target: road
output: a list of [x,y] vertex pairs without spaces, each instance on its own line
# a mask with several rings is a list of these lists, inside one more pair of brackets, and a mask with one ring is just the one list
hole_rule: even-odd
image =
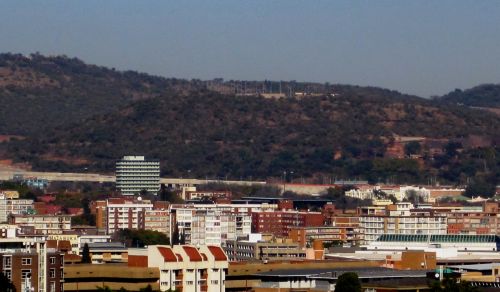
[[[28,171],[20,169],[8,168],[2,168],[0,171],[0,180],[11,180],[15,174],[20,174],[25,177],[35,177],[41,179],[46,179],[49,181],[59,181],[82,182],[97,182],[101,183],[108,182],[115,182],[117,177],[110,175],[106,175],[94,173],[72,173],[50,172],[42,172]],[[221,180],[197,179],[169,178],[160,178],[160,183],[170,185],[179,185],[183,186],[192,185],[197,185],[209,183],[222,183],[240,185],[253,185],[257,184],[261,185],[266,184],[266,182],[260,181],[243,181]]]

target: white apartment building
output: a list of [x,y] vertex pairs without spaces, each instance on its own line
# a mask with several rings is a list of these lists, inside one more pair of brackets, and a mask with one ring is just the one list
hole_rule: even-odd
[[[238,235],[245,235],[251,233],[251,216],[242,214],[235,214],[219,209],[176,209],[176,216],[179,232],[183,234],[187,243],[194,245],[203,245],[207,244],[220,245],[224,244],[226,240],[235,240]],[[239,224],[237,228],[237,220]]]
[[9,214],[26,214],[33,210],[33,200],[27,199],[19,199],[18,196],[16,197],[4,192],[0,192],[0,222],[7,222]]
[[363,200],[366,199],[374,200],[377,199],[382,199],[377,197],[377,192],[382,192],[389,196],[394,196],[399,202],[405,199],[412,193],[417,195],[424,199],[426,202],[430,200],[430,190],[423,187],[413,186],[395,186],[373,185],[364,185],[357,187],[345,192],[346,196]]
[[383,234],[447,234],[447,218],[441,214],[436,213],[431,209],[415,209],[412,203],[402,202],[395,205],[387,206],[384,213],[364,214],[360,214],[359,220],[361,230],[364,230],[364,238],[366,244],[374,241]]
[[156,245],[150,246],[146,249],[129,249],[128,254],[128,266],[141,266],[147,263],[147,267],[154,267],[160,269],[160,291],[173,291],[194,292],[198,291],[215,292],[225,291],[225,278],[228,267],[228,260],[226,255],[220,247],[214,246],[201,246],[198,248],[186,245],[178,245],[173,247]]
[[112,234],[118,230],[125,229],[144,229],[145,223],[144,218],[147,211],[153,210],[153,204],[146,202],[145,203],[139,202],[127,201],[123,203],[107,203],[106,214],[107,234]]
[[[266,210],[275,210],[278,206],[274,204],[193,204],[189,205],[171,205],[171,214],[176,218],[172,220],[176,222],[180,234],[183,233],[187,243],[195,245],[203,245],[207,244],[220,245],[224,245],[227,240],[234,240],[240,236],[245,236],[251,234],[251,221],[252,223],[251,213]],[[170,228],[170,238],[173,233],[176,225],[172,224]]]
[[160,167],[160,162],[157,160],[147,159],[143,156],[124,156],[121,160],[116,163],[116,188],[124,195],[133,195],[138,194],[145,189],[148,192],[156,194],[159,189]]

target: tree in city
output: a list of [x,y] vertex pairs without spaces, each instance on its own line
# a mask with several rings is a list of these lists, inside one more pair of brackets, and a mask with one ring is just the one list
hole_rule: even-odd
[[442,282],[438,281],[435,281],[430,284],[430,291],[433,292],[477,292],[482,291],[478,288],[472,286],[470,282],[464,281],[459,282],[461,283],[457,283],[456,279],[453,278],[447,275],[446,275]]
[[16,292],[16,289],[14,285],[10,280],[4,273],[0,272],[0,292]]
[[89,247],[87,243],[85,243],[83,249],[82,254],[81,263],[91,263],[91,260]]
[[144,288],[142,288],[138,291],[143,292],[153,292],[152,286],[150,285],[148,285]]
[[181,243],[179,242],[180,238],[179,228],[178,224],[176,224],[174,230],[172,234],[172,238],[170,239],[172,247],[174,245],[178,245]]
[[186,243],[186,238],[184,230],[183,230],[180,236],[179,243],[181,245],[185,245]]
[[142,247],[150,245],[166,245],[170,244],[169,237],[168,239],[167,235],[161,232],[150,230],[121,229],[113,235],[113,239],[116,241],[125,243],[127,247]]
[[361,283],[357,274],[353,272],[346,272],[339,276],[337,282],[335,286],[335,292],[361,292]]

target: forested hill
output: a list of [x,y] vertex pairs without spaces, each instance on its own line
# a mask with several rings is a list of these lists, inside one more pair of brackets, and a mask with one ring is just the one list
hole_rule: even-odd
[[[242,83],[221,82],[217,88],[210,82],[169,79],[132,72],[122,72],[86,64],[79,60],[65,57],[2,55],[0,59],[0,97],[3,104],[0,117],[0,134],[24,136],[0,144],[0,158],[27,162],[37,169],[67,171],[90,170],[113,173],[115,161],[123,155],[141,154],[162,160],[162,175],[256,179],[279,178],[284,171],[293,172],[295,176],[316,177],[323,175],[365,178],[376,181],[390,178],[403,181],[424,181],[430,176],[440,176],[447,181],[456,181],[485,173],[482,161],[486,154],[476,153],[475,146],[458,145],[469,136],[490,147],[500,138],[500,117],[469,108],[401,94],[395,91],[371,87],[290,82],[280,82],[279,86],[291,91],[292,87],[308,93],[297,97],[266,98],[247,93],[249,84],[257,88],[277,86],[269,81],[245,83],[245,94],[236,95],[221,89]],[[422,145],[404,150],[407,157],[411,154],[420,159],[396,159],[387,154],[400,136],[434,140],[442,143],[443,154],[437,155],[440,146]],[[500,176],[500,161],[488,166],[488,178]],[[498,148],[487,148],[495,153]]]
[[458,89],[447,94],[440,98],[441,101],[453,103],[467,105],[465,106],[483,107],[487,108],[491,107],[496,108],[500,108],[500,84],[486,84],[478,86],[463,91]]
[[41,130],[82,120],[98,114],[104,114],[117,110],[133,101],[157,97],[167,93],[188,94],[190,90],[198,90],[198,86],[193,82],[176,79],[168,79],[139,73],[132,71],[120,72],[113,69],[86,64],[79,59],[62,56],[47,57],[37,54],[26,56],[18,54],[0,54],[0,96],[2,103],[0,110],[0,134],[21,135],[32,135],[37,133]]

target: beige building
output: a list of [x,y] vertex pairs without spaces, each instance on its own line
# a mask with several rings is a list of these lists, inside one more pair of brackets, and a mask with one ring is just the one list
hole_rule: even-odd
[[291,242],[284,239],[278,239],[273,241],[259,241],[237,240],[231,240],[227,241],[224,250],[228,256],[230,261],[264,261],[287,260],[295,260],[306,259],[306,250],[300,247],[298,243]]
[[35,234],[47,235],[56,234],[62,234],[67,231],[71,230],[71,215],[11,215],[9,218],[9,223],[16,225],[20,227],[30,227],[34,228]]
[[48,240],[65,241],[69,241],[69,242],[71,246],[71,253],[74,254],[78,255],[80,246],[79,243],[80,242],[79,235],[75,234],[52,234],[47,237]]
[[194,292],[198,291],[215,292],[225,291],[225,278],[228,267],[228,259],[224,252],[220,247],[214,246],[201,246],[198,248],[192,246],[180,245],[172,247],[155,245],[156,246],[150,246],[146,249],[129,249],[128,262],[129,267],[154,267],[160,269],[160,291],[176,290],[186,292]]
[[25,199],[19,199],[19,195],[17,191],[0,191],[0,222],[7,222],[9,214],[15,214],[17,215],[30,213],[33,209],[33,200]]
[[359,208],[359,225],[364,234],[364,242],[369,243],[374,241],[383,234],[413,234],[417,235],[436,234],[447,234],[447,217],[439,213],[432,209],[423,209],[415,208],[412,203],[403,202],[393,205],[388,205],[381,209],[379,208],[375,209],[371,207],[365,207]]
[[150,230],[159,232],[169,235],[170,225],[170,214],[168,210],[148,210],[144,212],[144,230]]

